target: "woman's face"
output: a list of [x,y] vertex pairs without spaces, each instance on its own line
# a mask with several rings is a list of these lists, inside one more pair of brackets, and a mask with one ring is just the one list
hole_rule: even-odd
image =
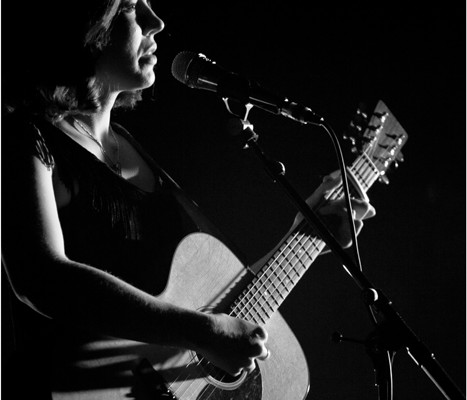
[[155,54],[157,46],[153,36],[164,29],[164,23],[152,10],[147,0],[122,0],[119,13],[115,18],[110,43],[104,49],[97,60],[96,67],[97,79],[101,82],[108,93],[118,93],[122,91],[129,91],[146,88],[152,85],[155,79],[154,67],[157,61]]

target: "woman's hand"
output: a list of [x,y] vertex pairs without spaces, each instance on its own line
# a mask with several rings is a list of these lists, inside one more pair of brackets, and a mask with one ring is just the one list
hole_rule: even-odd
[[[321,184],[307,200],[307,204],[311,206],[318,214],[342,246],[346,248],[352,244],[351,233],[348,222],[346,202],[344,198],[337,200],[325,200],[328,194],[338,187],[342,182],[342,178],[339,171],[336,171],[326,176]],[[376,212],[374,208],[367,200],[352,198],[351,203],[355,228],[357,235],[361,230],[365,220],[374,216]],[[304,217],[298,216],[295,222],[299,222]],[[322,205],[317,208],[318,203]]]
[[225,314],[210,314],[211,320],[211,325],[209,337],[205,337],[200,347],[197,351],[212,363],[233,376],[238,376],[244,371],[249,373],[255,369],[255,359],[264,360],[269,356],[269,352],[266,347],[266,343],[268,335],[265,329],[258,325],[247,321],[229,316]]

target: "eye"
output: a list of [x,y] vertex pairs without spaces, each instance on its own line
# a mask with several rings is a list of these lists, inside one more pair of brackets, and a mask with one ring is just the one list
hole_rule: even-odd
[[137,4],[136,2],[124,1],[121,5],[119,11],[125,13],[131,13],[135,11],[136,9]]

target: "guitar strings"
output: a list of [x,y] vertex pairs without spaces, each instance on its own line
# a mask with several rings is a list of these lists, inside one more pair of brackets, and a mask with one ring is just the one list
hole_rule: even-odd
[[[340,187],[338,188],[333,193],[334,197],[338,197],[337,198],[342,194],[342,188]],[[217,388],[213,385],[211,385],[211,393],[208,397],[209,399],[216,389]],[[300,275],[292,265],[292,269],[298,276],[300,279]],[[300,257],[298,257],[298,261],[303,265],[305,266],[303,262]],[[290,249],[289,254],[293,252],[296,246],[295,246]],[[311,244],[315,244],[313,243],[320,240],[313,239],[315,240],[311,240]],[[287,264],[291,265],[291,261],[287,260]],[[252,315],[253,319],[255,319],[254,315]],[[261,318],[261,315],[259,315],[262,320],[264,318]],[[287,290],[287,286],[283,286],[286,288]],[[367,175],[369,174],[365,174],[362,176]],[[277,289],[277,287],[274,288]],[[331,197],[330,195],[329,197]],[[295,236],[297,236],[296,234]],[[277,256],[276,258],[278,258]],[[313,259],[312,261],[314,261]],[[257,322],[259,322],[258,320]],[[286,247],[287,249],[287,246]],[[264,323],[264,320],[263,321]]]
[[[275,258],[262,269],[260,274],[255,282],[249,290],[245,293],[243,297],[245,297],[250,294],[255,290],[255,295],[263,287],[265,283],[262,283],[258,289],[257,285],[266,274],[266,273],[270,274],[271,272],[270,268],[273,263],[278,261],[283,254],[284,250],[287,249],[287,245]],[[291,266],[291,270],[295,272],[300,277],[293,265],[292,260],[288,260],[287,257],[292,253],[294,253],[299,262],[304,265],[303,260],[302,262],[303,253],[297,258],[296,253],[297,255],[296,248],[298,244],[302,249],[304,245],[298,242],[292,247],[287,255],[285,255],[283,260],[277,264],[277,267],[272,271],[276,276],[280,278],[280,274],[277,273],[277,269],[280,268],[284,260],[286,261],[285,266]],[[342,197],[342,185],[340,185],[330,193],[317,207],[318,208],[326,201],[330,199],[336,199]],[[251,306],[251,299],[254,299],[254,293],[252,298],[245,303],[239,302],[233,310],[238,309],[240,306],[245,307],[249,305]],[[353,166],[350,167],[350,169],[356,171],[357,166],[362,163],[365,166],[364,160],[362,159],[356,161]],[[274,292],[269,289],[274,285],[276,292],[278,288],[273,284],[277,281],[277,277],[275,281],[269,279],[272,283],[265,289],[272,294]],[[311,240],[311,244],[314,245],[320,251],[319,247],[315,242],[322,242],[322,240],[316,237]],[[360,174],[364,179],[371,172],[371,168],[365,168],[361,171],[368,171],[368,173],[364,173]],[[281,272],[285,272],[286,278],[290,280],[284,268]],[[287,285],[283,284],[284,288],[289,292]],[[271,308],[270,304],[266,300],[266,304]],[[256,306],[259,302],[257,300],[254,306]],[[281,292],[279,292],[280,297],[283,297]],[[279,287],[283,282],[279,281]],[[265,322],[259,313],[259,317]],[[314,260],[310,256],[312,263]],[[308,255],[306,250],[304,254]],[[298,236],[295,234],[294,239]],[[297,229],[299,232],[299,229],[300,225]],[[264,309],[261,304],[260,307]],[[240,316],[241,314],[239,311],[238,313]],[[255,317],[250,313],[253,318]]]
[[[300,277],[300,275],[293,266],[292,261],[287,258],[291,253],[295,253],[295,257],[305,268],[305,273],[307,268],[305,264],[302,260],[303,255],[308,255],[307,252],[312,246],[319,251],[319,247],[316,242],[322,242],[322,240],[316,237],[306,240],[311,243],[309,243],[307,249],[301,253],[297,258],[295,249],[300,245],[302,249],[304,244],[300,244],[299,241],[295,242],[294,246],[292,247],[286,245],[273,260],[273,261],[268,264],[268,266],[263,267],[262,272],[257,278],[255,282],[249,290],[245,294],[243,297],[253,292],[253,289],[256,289],[255,293],[258,293],[261,288],[264,287],[265,282],[263,282],[259,288],[256,288],[256,284],[269,272],[268,269],[270,269],[271,265],[278,261],[283,254],[286,249],[290,250],[286,256],[279,262],[274,270],[276,276],[280,278],[280,275],[277,275],[277,269],[281,266],[285,259],[285,266],[291,266],[291,270]],[[331,192],[329,196],[325,197],[325,200],[318,204],[317,209],[326,201],[330,199],[336,199],[342,197],[342,185],[339,185],[336,189]],[[236,314],[241,317],[240,305],[244,307],[251,305],[251,301],[254,297],[248,300],[245,304],[238,303],[231,311],[229,315]],[[361,170],[360,176],[362,177],[363,183],[365,180],[371,174],[372,170],[371,168],[366,168]],[[275,281],[271,280],[271,284],[265,289],[272,294],[277,291],[278,287],[274,285],[274,291],[269,290]],[[358,164],[360,164],[360,160],[357,160],[358,162],[350,168],[357,172],[357,168]],[[216,386],[212,385],[212,392],[208,395],[207,399],[209,399],[212,395],[216,389]],[[254,299],[257,301],[253,305],[253,307],[256,307],[261,299],[261,296],[260,299]],[[204,383],[199,382],[197,388],[194,388],[199,390]],[[200,358],[197,364],[199,366],[204,359],[205,358]],[[297,238],[299,234],[297,233],[293,235],[293,241]],[[255,316],[251,315],[254,322],[259,323],[260,321],[255,320]],[[190,389],[193,384],[192,382],[186,389],[185,392]],[[287,278],[288,278],[286,270],[282,270],[281,273],[284,272]],[[298,232],[302,228],[301,224],[297,228]],[[367,183],[368,189],[371,185],[371,178],[368,185]],[[188,363],[185,367],[186,370],[191,363]],[[286,285],[283,285],[286,290],[289,291]],[[258,314],[265,324],[265,322],[261,316],[261,314]],[[361,163],[365,164],[363,159],[361,159]],[[181,377],[181,374],[178,375],[177,380]],[[313,260],[310,256],[311,262],[314,262],[314,258]],[[188,372],[187,378],[191,376]],[[283,297],[281,292],[279,292],[280,296]],[[174,394],[182,387],[181,387],[175,391]],[[266,303],[271,307],[267,301],[266,299]],[[280,280],[278,284],[282,283]],[[281,304],[277,304],[278,307]],[[196,395],[197,392],[193,393]],[[270,317],[266,315],[266,317]]]
[[[316,245],[317,240],[311,239],[307,239],[306,244],[301,244],[299,240],[294,240],[302,234],[296,232],[291,240],[295,243],[292,247],[286,244],[279,252],[261,271],[251,289],[242,296],[247,297],[253,293],[250,299],[245,302],[240,301],[232,311],[237,312],[240,316],[242,310],[238,311],[240,307],[256,306],[262,298],[261,296],[254,305],[251,301],[258,297],[256,294],[262,289],[270,293],[273,298],[276,297],[278,293],[283,301],[284,299],[282,288],[286,291],[291,292],[286,283],[284,283],[287,278],[291,282],[290,274],[284,267],[290,266],[292,271],[300,278],[301,276],[290,259],[290,255],[293,253],[298,262],[306,269],[306,265],[302,259],[303,257],[308,255],[311,248],[318,250],[320,246]],[[296,248],[304,249],[301,255],[297,256]],[[276,299],[275,301],[277,306],[281,305]],[[263,323],[267,322],[259,315]],[[269,275],[275,275],[275,278],[270,278]],[[266,304],[273,308],[266,300]],[[276,268],[271,267],[276,263]],[[285,279],[281,277],[285,274]],[[264,304],[260,306],[264,309]],[[266,286],[269,280],[269,286]],[[307,224],[300,224],[299,226]]]
[[[365,184],[365,179],[367,179],[369,175],[371,177],[366,185],[367,187],[363,187],[364,190],[368,190],[377,178],[379,174],[375,166],[372,172],[371,168],[366,169],[367,172],[363,171],[365,170],[360,170],[360,177],[361,175],[363,182],[361,183]],[[332,193],[336,197],[334,198],[339,198],[342,196],[343,188],[344,187],[340,186]],[[207,399],[211,398],[211,397],[218,388],[213,385],[211,385],[211,392],[207,398]],[[311,244],[316,246],[315,242],[321,242],[323,241],[315,237],[311,239]],[[295,249],[296,245],[292,247],[289,253],[290,254],[291,252],[296,254]],[[301,259],[301,254],[299,258],[298,256],[298,262],[299,262],[307,268]],[[292,271],[294,271],[298,276],[300,279],[300,275],[292,265]],[[297,231],[301,231],[300,230],[299,228],[303,228],[302,223],[297,227]],[[265,269],[269,268],[272,263],[273,262],[270,262],[268,267],[265,266],[263,269]],[[350,169],[353,167],[357,168],[358,163],[356,162],[354,166],[353,165]],[[291,261],[290,261],[286,258],[288,264],[291,264]],[[299,234],[295,234],[293,240],[298,236],[298,235]],[[251,291],[253,289],[254,285],[253,284],[250,290]],[[371,160],[369,158],[367,159],[371,162],[369,163],[372,164]],[[236,308],[242,303],[240,302],[237,306]],[[315,248],[319,250],[319,246]],[[310,262],[314,262],[313,258]],[[362,159],[362,163],[365,164],[363,160]],[[376,169],[376,176],[374,173]],[[373,173],[373,178],[371,178],[372,174]],[[308,246],[309,249],[312,246]],[[275,285],[275,289],[277,290],[277,288]],[[282,297],[281,293],[279,293],[281,297]],[[281,304],[277,304],[278,307]],[[261,308],[264,310],[263,306]],[[285,246],[286,248],[289,246]],[[268,304],[266,300],[266,304]],[[262,320],[264,319],[260,317]],[[285,288],[287,289],[286,285]],[[357,172],[356,169],[355,172]],[[278,259],[278,257],[275,258]],[[300,243],[295,243],[298,244]],[[306,250],[305,253],[306,255]],[[264,273],[266,272],[265,270]]]
[[[188,390],[193,389],[192,385],[196,382],[194,382],[187,386],[189,387],[184,388],[181,386],[173,392],[174,394],[179,395],[180,391],[184,389],[184,395]],[[186,373],[184,378],[183,381],[187,381],[191,377],[191,373],[188,371],[188,367],[189,367],[191,363],[190,363],[185,366],[185,373]],[[204,384],[204,381],[198,383],[198,387],[194,388],[196,394],[198,389]],[[183,374],[183,372],[182,372],[177,376],[176,381],[180,380]],[[204,359],[205,358],[202,358],[198,361],[197,366],[199,366]],[[213,390],[211,394],[210,394],[208,398],[211,396],[214,391],[216,387],[212,385]],[[252,314],[252,319],[256,322],[255,318]],[[234,310],[233,309],[229,315],[232,315]],[[173,384],[168,388],[172,389],[173,385]],[[222,377],[222,378],[226,378],[226,374]]]
[[[210,386],[212,386],[210,395],[207,397],[210,398],[212,394],[213,394],[216,389],[217,388],[213,385]],[[200,389],[201,385],[205,384],[200,382],[198,383],[198,387],[194,389]],[[256,321],[254,315],[252,315],[252,319],[256,322],[260,322],[258,321]],[[254,284],[252,288],[251,287],[249,291],[250,293],[254,286]],[[231,316],[235,309],[233,310],[232,310],[230,314]],[[296,237],[298,234],[293,235]],[[191,386],[193,385],[189,385],[189,389]],[[284,250],[281,251],[284,252]],[[224,377],[226,376],[225,374]],[[238,308],[237,306],[236,308]],[[186,391],[185,392],[186,394]]]
[[[306,222],[302,222],[296,229],[296,232],[290,241],[294,243],[294,245],[286,245],[278,250],[279,254],[277,254],[272,258],[270,262],[263,267],[252,286],[243,296],[244,298],[254,292],[253,296],[245,303],[239,302],[233,310],[234,311],[240,307],[252,306],[251,302],[255,297],[254,295],[260,291],[264,287],[268,280],[272,283],[265,289],[272,294],[277,291],[280,297],[284,299],[280,290],[280,284],[284,282],[280,280],[283,272],[288,279],[289,277],[285,269],[282,269],[278,274],[277,270],[282,266],[284,267],[291,266],[291,270],[300,276],[294,267],[288,256],[293,253],[297,254],[296,248],[298,247],[303,250],[304,245],[299,241],[294,241],[300,234],[301,229],[306,226]],[[300,263],[305,266],[304,262],[302,260],[303,256],[308,254],[308,250],[313,247],[318,250],[323,250],[315,243],[321,241],[319,238],[314,237],[307,239],[309,245],[302,253],[300,256],[295,256]],[[318,204],[316,208],[321,206],[332,197],[337,197],[340,190],[340,186],[331,192],[322,202]],[[276,278],[272,279],[265,279],[263,283],[261,279],[267,275],[276,275]],[[282,285],[288,293],[289,291],[287,285]],[[277,264],[275,268],[271,269],[273,264]],[[279,287],[274,284],[278,282],[279,283]],[[285,250],[290,250],[286,255]],[[274,290],[269,289],[274,285]],[[262,284],[258,288],[258,283]],[[258,300],[254,305],[254,306],[258,304]],[[304,237],[309,235],[303,234]]]
[[[245,293],[243,297],[247,297],[255,290],[255,294],[263,287],[268,280],[272,283],[265,289],[271,293],[278,292],[283,299],[282,293],[280,290],[281,283],[285,290],[289,291],[287,285],[280,280],[283,272],[285,275],[286,279],[291,279],[285,269],[282,269],[278,274],[277,271],[285,260],[287,265],[291,266],[291,270],[300,277],[300,275],[292,263],[293,260],[288,259],[291,253],[293,253],[298,262],[304,265],[303,259],[303,255],[308,255],[306,250],[301,255],[299,251],[297,256],[296,248],[298,244],[303,249],[303,244],[299,242],[292,247],[286,245],[284,249],[270,262],[262,270],[256,281],[249,290]],[[284,259],[276,265],[276,269],[272,271],[276,276],[275,280],[268,278],[261,283],[262,279],[266,274],[271,275],[271,269],[271,265],[278,261],[283,255]],[[342,187],[340,186],[334,190],[327,198],[339,198],[342,194]],[[250,305],[253,297],[245,302],[239,301],[237,305],[232,311],[237,311],[239,307],[244,307]],[[319,246],[316,245],[316,240],[312,240],[311,244],[315,246],[319,251]],[[290,250],[288,254],[284,255],[284,250]],[[266,301],[266,304],[272,309],[274,308]],[[279,287],[274,284],[278,282],[277,278],[279,278]],[[269,289],[274,285],[274,291]],[[259,306],[264,310],[263,304]],[[258,282],[262,285],[258,288]],[[294,241],[297,236],[296,234],[293,239]],[[259,315],[260,318],[265,322],[263,318]],[[363,176],[368,174],[362,174]],[[297,228],[298,231],[301,230]]]
[[[379,175],[379,172],[376,167],[368,156],[367,157],[368,163],[367,161],[366,165],[363,159],[359,160],[350,168],[356,176],[360,175],[362,179],[362,183],[366,185],[368,190],[376,180]],[[335,189],[327,199],[328,199],[334,196],[334,199],[341,197],[343,189],[341,185]],[[313,245],[317,250],[321,251],[316,243],[317,242],[323,242],[319,239],[315,237],[311,239],[307,239],[311,244],[304,253],[307,254],[307,250]],[[295,249],[300,242],[296,242],[294,246],[290,248],[288,255],[286,255],[282,261],[287,260],[286,264],[292,264],[291,260],[288,260],[287,257],[291,252],[296,254]],[[233,309],[230,315],[237,309],[238,309],[240,305],[245,306],[252,302],[249,300],[246,304],[242,305],[240,301],[237,306],[233,308]],[[217,388],[217,387],[211,384],[211,392],[207,398],[209,399]],[[255,282],[247,293],[251,292],[255,288],[255,284],[260,281],[261,277]],[[302,265],[306,267],[304,263],[301,259],[303,252],[297,259]],[[292,265],[292,271],[294,271],[300,279],[300,275]],[[263,268],[263,276],[266,272],[267,268]],[[299,225],[297,228],[298,231],[303,226]],[[363,164],[365,168],[357,168]],[[274,285],[275,292],[279,288]],[[196,389],[199,389],[202,384],[201,382]],[[255,320],[255,316],[251,314],[252,319]],[[284,288],[288,291],[287,286],[284,284]],[[299,235],[295,234],[293,240]],[[280,253],[281,256],[284,251],[284,248]],[[236,312],[240,317],[241,312]],[[285,246],[285,250],[286,249],[291,246]],[[364,181],[368,179],[368,184]],[[276,256],[276,261],[280,257]],[[269,263],[269,267],[274,263]],[[279,293],[281,297],[283,297],[280,291]],[[274,281],[271,281],[271,284],[274,284]],[[262,320],[264,322],[263,318],[259,315]],[[267,301],[265,302],[271,307]],[[311,262],[315,261],[312,258]],[[278,307],[281,304],[277,304]],[[271,294],[274,293],[270,291]],[[370,164],[370,167],[367,165]],[[303,248],[303,245],[300,246]],[[287,272],[286,275],[287,278]]]

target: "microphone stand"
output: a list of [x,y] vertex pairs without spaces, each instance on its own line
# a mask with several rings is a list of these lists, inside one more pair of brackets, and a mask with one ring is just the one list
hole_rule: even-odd
[[[267,172],[274,182],[280,184],[289,198],[310,225],[315,228],[317,232],[331,250],[335,254],[341,259],[343,266],[361,290],[362,297],[366,305],[378,312],[381,317],[379,321],[374,321],[376,325],[375,330],[364,343],[368,353],[373,362],[379,400],[392,400],[393,393],[392,386],[392,357],[397,350],[405,347],[408,353],[414,361],[432,381],[447,400],[465,400],[465,397],[435,358],[434,354],[427,348],[408,326],[399,314],[392,306],[391,301],[385,296],[383,292],[375,287],[360,270],[352,259],[314,212],[290,184],[285,177],[285,168],[283,164],[266,156],[258,144],[258,134],[254,132],[253,125],[247,121],[246,116],[243,120],[239,118],[242,128],[240,134],[244,148],[252,150],[263,164]],[[321,124],[330,134],[333,130],[322,120]],[[227,109],[232,114],[231,110],[226,102]],[[247,116],[249,110],[247,106]]]

